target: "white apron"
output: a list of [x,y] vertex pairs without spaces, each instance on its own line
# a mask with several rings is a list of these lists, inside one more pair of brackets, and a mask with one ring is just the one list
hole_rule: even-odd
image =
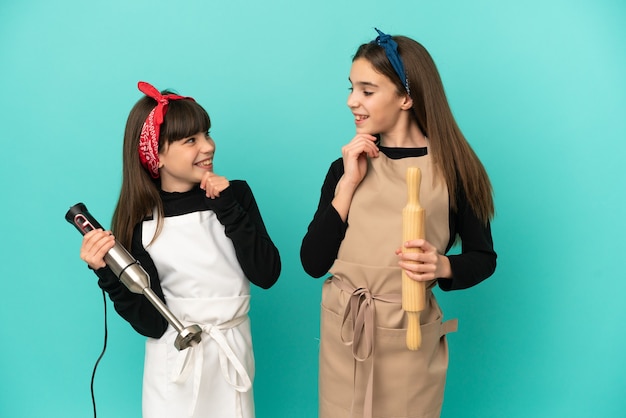
[[240,268],[232,242],[224,233],[224,228],[211,210],[166,218],[161,233],[155,242],[148,246],[156,230],[156,221],[143,222],[143,243],[155,263],[168,308],[185,326],[196,324],[202,327],[201,344],[178,352],[173,343],[179,333],[170,325],[161,339],[148,339],[146,345],[143,386],[143,414],[145,418],[213,417],[254,418],[252,383],[254,376],[254,362],[249,319],[249,282]]

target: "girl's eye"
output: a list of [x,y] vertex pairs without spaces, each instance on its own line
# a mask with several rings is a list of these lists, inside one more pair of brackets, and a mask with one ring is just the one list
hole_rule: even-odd
[[193,143],[195,142],[195,138],[193,137],[188,138],[185,142],[186,143]]
[[[365,96],[370,96],[374,93],[373,92],[362,90],[361,89],[361,93]],[[353,87],[349,87],[348,90],[352,93],[354,92],[354,88]]]

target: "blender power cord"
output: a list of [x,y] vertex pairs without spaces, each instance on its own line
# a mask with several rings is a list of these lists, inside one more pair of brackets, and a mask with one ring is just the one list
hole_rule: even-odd
[[99,364],[105,353],[107,346],[108,333],[107,320],[107,310],[106,299],[104,290],[102,290],[103,301],[104,307],[104,336],[103,349],[94,365],[93,372],[92,372],[90,388],[93,407],[93,412],[94,418],[97,418],[96,404],[94,390],[94,383],[96,371]]

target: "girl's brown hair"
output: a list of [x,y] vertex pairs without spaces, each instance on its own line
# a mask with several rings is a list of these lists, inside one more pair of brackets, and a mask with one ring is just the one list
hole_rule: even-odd
[[[144,96],[134,105],[129,114],[124,135],[122,184],[118,201],[112,219],[112,230],[118,241],[129,250],[134,227],[146,217],[153,216],[157,217],[157,232],[154,238],[158,235],[161,229],[163,220],[163,206],[159,192],[160,188],[160,180],[152,178],[148,172],[141,164],[138,150],[140,133],[145,120],[157,103],[154,99]],[[159,152],[163,151],[167,145],[173,142],[196,134],[200,132],[208,132],[211,125],[209,116],[205,110],[192,99],[170,101],[160,130],[159,143]],[[168,94],[172,92],[166,90],[161,94]]]
[[[470,206],[479,219],[486,223],[494,214],[493,191],[489,178],[484,167],[458,127],[448,103],[440,76],[433,60],[425,48],[415,40],[402,36],[393,36],[398,45],[398,52],[402,59],[409,84],[410,95],[413,101],[413,114],[421,131],[429,140],[429,152],[432,156],[435,166],[443,176],[449,190],[450,205],[453,210],[457,210],[457,192],[460,186],[465,194]],[[368,60],[376,70],[390,79],[396,86],[399,95],[406,94],[406,89],[391,65],[383,48],[374,42],[360,45],[352,61],[361,58]]]

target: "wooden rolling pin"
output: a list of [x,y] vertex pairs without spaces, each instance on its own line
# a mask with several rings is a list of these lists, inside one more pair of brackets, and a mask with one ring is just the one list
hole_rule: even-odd
[[[421,345],[420,314],[425,308],[425,283],[416,281],[409,278],[403,270],[402,273],[402,307],[408,316],[408,325],[406,341],[408,350],[418,350]],[[406,174],[408,193],[408,201],[402,212],[403,220],[403,243],[414,239],[425,238],[424,227],[425,214],[423,209],[419,203],[419,193],[421,177],[420,169],[416,167],[409,167]],[[407,253],[414,252],[421,252],[421,250],[414,248],[403,248],[403,252]]]

